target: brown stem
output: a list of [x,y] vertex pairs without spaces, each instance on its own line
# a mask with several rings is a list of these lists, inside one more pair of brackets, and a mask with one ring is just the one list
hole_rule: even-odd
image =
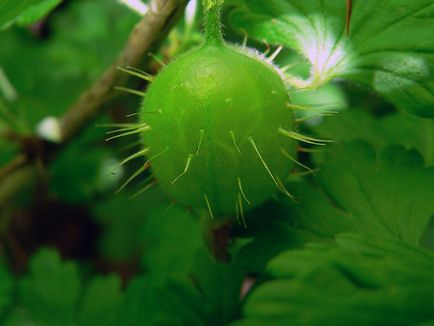
[[[133,29],[123,49],[117,59],[88,90],[81,94],[77,101],[70,107],[60,120],[62,139],[61,147],[54,147],[42,152],[44,157],[36,158],[42,161],[46,162],[53,152],[64,146],[87,126],[91,121],[104,112],[103,104],[112,97],[114,86],[122,86],[126,81],[126,76],[116,67],[136,66],[148,58],[147,53],[160,45],[170,29],[182,13],[187,0],[154,0],[154,6]],[[0,208],[25,184],[24,171],[28,171],[35,159],[27,157],[23,152],[24,158],[20,156],[5,167],[0,169]]]
[[88,123],[101,113],[102,104],[113,95],[113,86],[120,86],[125,83],[126,74],[120,71],[117,67],[137,66],[142,59],[147,57],[147,53],[153,47],[158,46],[182,11],[186,1],[176,0],[161,0],[155,2],[155,11],[151,10],[147,14],[133,29],[123,50],[120,54],[117,59],[89,89],[82,94],[61,119],[61,123],[62,138],[63,142],[67,142],[83,129]]
[[27,164],[27,159],[26,155],[22,154],[20,154],[14,159],[0,170],[0,180],[2,180],[14,173],[17,170],[21,168]]
[[218,224],[211,228],[211,249],[214,256],[217,260],[224,262],[229,262],[230,258],[228,250],[232,237],[231,236],[232,222],[233,221],[229,220],[221,224]]

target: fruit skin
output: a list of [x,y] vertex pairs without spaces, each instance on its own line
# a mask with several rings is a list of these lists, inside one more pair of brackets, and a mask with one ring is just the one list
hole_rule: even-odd
[[[153,172],[163,189],[181,203],[194,208],[207,208],[205,194],[215,217],[235,214],[240,201],[245,209],[257,206],[274,195],[277,190],[276,185],[254,148],[252,138],[263,159],[276,179],[284,180],[289,174],[292,164],[282,153],[283,148],[293,156],[295,151],[295,141],[278,133],[278,128],[282,127],[288,130],[294,130],[294,120],[291,112],[287,107],[288,96],[282,78],[271,65],[252,55],[247,55],[229,45],[206,44],[180,57],[165,67],[159,74],[149,88],[142,105],[140,119],[152,128],[143,135],[144,145],[150,149],[150,157],[157,155],[151,162]],[[185,169],[189,157],[190,163],[185,174],[181,175]]]

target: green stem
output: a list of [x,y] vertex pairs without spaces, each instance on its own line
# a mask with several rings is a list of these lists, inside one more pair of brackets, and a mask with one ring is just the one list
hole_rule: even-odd
[[208,1],[204,1],[204,6],[205,28],[205,37],[206,43],[218,46],[223,45],[223,37],[221,31],[220,13],[222,1],[218,0],[213,3],[214,4],[208,5],[206,4],[211,0],[206,0]]

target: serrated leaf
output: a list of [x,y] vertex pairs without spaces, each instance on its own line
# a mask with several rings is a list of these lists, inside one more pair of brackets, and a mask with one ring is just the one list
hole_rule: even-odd
[[275,279],[259,286],[248,299],[244,309],[245,319],[235,325],[260,325],[265,322],[272,325],[363,325],[413,325],[424,322],[430,325],[434,320],[434,276],[432,272],[434,265],[434,256],[430,253],[408,246],[396,241],[386,241],[357,234],[342,234],[337,237],[336,245],[311,245],[302,250],[292,250],[282,253],[270,262],[269,271]]
[[112,325],[118,314],[118,310],[123,297],[120,291],[121,284],[119,277],[112,275],[102,277],[96,277],[90,281],[85,292],[81,305],[78,320],[78,325],[83,326],[106,325]]
[[176,272],[166,273],[164,278],[154,274],[134,280],[129,286],[125,299],[116,324],[129,326],[152,325],[225,325],[237,316],[240,305],[240,296],[243,273],[237,265],[218,262],[204,250],[199,250],[197,254],[195,263],[189,272],[182,274]]
[[399,146],[388,146],[379,153],[366,143],[357,141],[334,146],[327,153],[325,163],[316,177],[317,184],[301,183],[290,185],[288,190],[296,196],[300,203],[288,201],[280,203],[277,211],[273,212],[266,208],[269,217],[265,223],[263,219],[253,220],[246,235],[254,239],[240,250],[238,258],[248,270],[260,271],[266,262],[280,251],[291,248],[298,248],[308,241],[331,241],[335,234],[352,230],[365,234],[382,238],[398,240],[411,245],[418,244],[430,218],[434,212],[434,186],[434,168],[425,168],[419,154],[413,150],[407,150]]
[[371,113],[360,110],[348,110],[326,119],[320,124],[312,128],[319,136],[337,141],[364,140],[379,150],[391,143],[403,145],[408,149],[417,149],[424,157],[425,161],[428,166],[434,164],[434,122],[428,119],[424,119],[407,114],[401,113],[395,113],[380,117],[375,117]]
[[[284,250],[303,247],[306,242],[317,241],[329,241],[337,232],[344,231],[350,228],[344,216],[330,203],[330,199],[317,187],[307,184],[294,184],[289,188],[291,193],[299,200],[299,204],[288,201],[281,201],[277,203],[271,203],[263,207],[248,219],[248,228],[238,235],[252,239],[241,248],[236,258],[246,271],[256,273],[262,273],[268,261],[279,253]],[[266,215],[266,221],[263,220]]]
[[74,325],[76,305],[80,292],[81,286],[76,265],[70,262],[62,262],[57,252],[47,249],[39,251],[30,262],[30,275],[22,279],[20,287],[20,296],[24,305],[37,325],[57,326],[62,325],[66,326],[70,325]]
[[434,168],[424,168],[422,159],[416,150],[407,150],[399,146],[388,146],[378,154],[364,142],[354,142],[347,145],[340,146],[327,155],[327,164],[323,167],[319,177],[319,181],[331,200],[351,222],[355,229],[384,238],[393,238],[412,245],[417,246],[430,218],[434,212],[434,186]]
[[6,319],[6,325],[11,326],[27,324],[41,326],[69,326],[111,325],[117,317],[123,295],[120,291],[121,284],[119,279],[116,275],[100,276],[95,276],[83,289],[76,264],[69,261],[63,262],[57,252],[52,249],[41,249],[31,259],[29,265],[30,273],[19,282],[19,303],[12,309]]
[[261,40],[265,39],[271,43],[282,44],[296,50],[305,56],[312,66],[310,84],[315,87],[335,77],[342,77],[359,82],[372,88],[400,107],[414,114],[433,118],[434,84],[431,77],[433,73],[434,35],[433,22],[434,4],[429,0],[393,0],[381,2],[370,0],[354,2],[350,37],[345,37],[345,1],[338,0],[326,1],[316,0],[299,2],[294,0],[249,1],[245,0],[237,0],[238,7],[230,16],[230,23],[236,29],[246,31],[249,36]]
[[116,324],[123,325],[221,325],[233,319],[239,309],[241,285],[244,276],[237,264],[225,264],[217,261],[206,251],[198,219],[183,208],[164,203],[159,207],[152,207],[148,210],[142,228],[143,245],[146,249],[143,254],[142,263],[147,272],[146,276],[131,283],[127,291],[125,300],[120,314]]

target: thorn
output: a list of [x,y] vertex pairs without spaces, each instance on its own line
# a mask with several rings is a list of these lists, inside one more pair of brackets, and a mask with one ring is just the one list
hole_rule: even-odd
[[296,164],[314,174],[313,170],[307,166],[297,160],[288,153],[285,149],[281,148],[281,150],[282,154],[286,157],[291,161]]
[[129,94],[136,95],[140,97],[144,97],[145,96],[145,92],[143,92],[136,90],[128,88],[117,86],[114,87],[115,90],[124,92]]
[[282,181],[281,181],[279,177],[276,178],[279,185],[279,190],[280,190],[292,200],[298,203],[297,199],[288,191]]
[[191,161],[194,155],[193,154],[189,154],[188,158],[187,159],[186,165],[182,173],[177,176],[172,182],[173,185],[178,179],[179,179],[187,173],[190,166]]
[[214,220],[214,217],[210,203],[206,194],[204,194],[204,196],[206,203],[208,209],[212,220],[213,218]]
[[136,68],[132,67],[125,67],[127,68],[119,67],[118,65],[117,69],[128,74],[139,78],[145,80],[149,82],[153,82],[154,78],[155,77],[151,75]]
[[140,114],[140,112],[136,112],[134,113],[128,114],[124,117],[129,118],[135,116],[141,115]]
[[310,110],[312,109],[306,106],[298,105],[290,103],[287,103],[287,108],[291,109],[302,110]]
[[131,199],[135,198],[141,194],[145,192],[153,187],[157,184],[158,184],[158,182],[155,178],[153,181],[144,187],[144,188],[137,192],[129,198]]
[[241,193],[248,204],[249,205],[251,205],[251,202],[250,202],[245,194],[244,190],[243,189],[240,177],[237,178],[238,185],[240,192]]
[[267,171],[277,188],[278,189],[282,192],[290,197],[292,197],[291,195],[285,187],[279,184],[278,179],[279,178],[276,179],[270,169],[267,164],[262,157],[261,152],[260,154],[258,148],[255,143],[255,142],[252,137],[249,137],[249,140],[253,147],[253,148],[264,166],[266,171]]
[[147,148],[144,149],[130,156],[123,160],[120,164],[121,166],[132,160],[141,156],[145,156],[149,151],[149,149]]
[[[330,108],[342,106],[343,104],[338,102],[332,103],[311,104],[307,105],[298,105],[287,102],[287,107],[293,109],[309,110],[313,110],[316,108],[320,108],[318,109],[325,108],[330,107]],[[329,112],[333,113],[337,113],[339,112],[333,111],[326,111]]]
[[324,146],[328,143],[331,143],[335,141],[320,139],[304,135],[291,131],[286,130],[281,127],[278,130],[279,133],[283,135],[299,141],[314,145]]
[[308,84],[309,83],[302,80],[301,79],[296,82],[293,84],[291,84],[292,81],[287,79],[284,81],[288,82],[290,87],[295,87],[287,89],[288,94],[290,94],[290,92],[299,92],[307,90],[312,90],[311,86],[307,85],[309,86],[301,86],[301,82],[304,85]]
[[106,141],[109,141],[118,138],[122,137],[136,134],[145,132],[151,129],[150,128],[149,126],[144,126],[146,127],[143,127],[130,131],[120,134],[107,138]]
[[[294,67],[303,63],[303,61],[300,61],[296,62],[290,63],[286,65],[279,69],[283,72],[287,72],[290,69]],[[295,76],[288,76],[287,80],[288,78],[289,80]]]
[[230,134],[233,141],[235,147],[237,151],[241,154],[241,152],[237,144],[235,136],[233,131],[229,131],[229,135]]
[[169,147],[167,147],[159,153],[155,155],[150,158],[144,163],[142,167],[141,167],[131,176],[127,179],[125,183],[121,185],[121,187],[115,192],[118,193],[122,190],[133,180],[139,175],[146,170],[150,166],[150,162],[159,156],[160,156],[166,152],[168,149],[169,151]]
[[316,173],[320,171],[320,168],[317,168],[312,170],[312,173],[309,171],[300,172],[296,173],[292,173],[291,176],[292,177],[300,177],[312,174],[315,175]]
[[145,163],[125,181],[121,186],[121,187],[116,190],[117,195],[119,193],[132,181],[149,167],[150,166],[146,163]]
[[[106,132],[107,135],[111,134],[118,133],[126,131],[130,131],[137,130],[143,128],[147,126],[146,124],[125,124],[125,127],[113,130]],[[121,127],[121,125],[117,125],[120,127]]]
[[296,122],[302,122],[311,119],[323,117],[331,116],[337,113],[338,112],[332,111],[323,111],[316,114],[311,115],[300,118],[295,119]]
[[202,128],[200,131],[200,136],[199,141],[195,155],[198,156],[199,154],[199,153],[203,139],[204,135],[204,131]]
[[134,72],[141,74],[145,74],[144,75],[152,78],[155,77],[150,74],[142,70],[132,66],[126,66],[126,70],[127,69]]
[[243,39],[242,46],[244,49],[247,48],[248,36],[248,34],[245,29],[240,29],[240,31],[244,34]]
[[124,128],[137,126],[135,127],[137,127],[141,125],[142,124],[130,123],[111,123],[107,124],[98,124],[95,126],[100,127],[109,128],[118,127]]
[[159,58],[154,54],[150,52],[147,54],[151,57],[163,67],[166,66],[166,63],[165,63]]
[[242,201],[240,193],[238,193],[238,201],[240,212],[242,223],[243,221],[244,228],[248,228],[247,227],[245,219],[244,212],[243,208]]
[[279,46],[270,56],[268,59],[270,62],[273,62],[278,55],[279,55],[283,48],[283,46]]
[[307,148],[299,146],[298,148],[297,146],[297,150],[298,152],[311,153],[324,152],[327,150],[325,149],[311,148]]
[[269,43],[266,40],[266,38],[265,40],[263,37],[262,42],[266,47],[266,51],[263,54],[265,57],[271,50]]
[[280,71],[284,73],[286,72],[294,66],[296,64],[288,64],[280,68]]

